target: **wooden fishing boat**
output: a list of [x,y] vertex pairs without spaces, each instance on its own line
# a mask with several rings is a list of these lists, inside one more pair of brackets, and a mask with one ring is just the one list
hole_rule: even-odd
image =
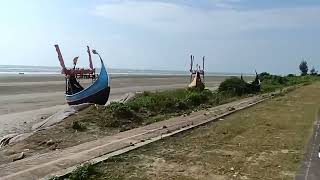
[[[65,75],[66,81],[66,91],[65,96],[66,102],[70,105],[75,105],[85,103],[92,103],[102,105],[106,104],[108,100],[110,92],[110,81],[109,76],[103,61],[100,55],[94,50],[91,51],[95,54],[99,56],[101,64],[100,72],[97,79],[93,79],[97,76],[93,75],[92,77],[94,82],[88,88],[83,88],[79,83],[77,79],[77,75],[75,69],[76,64],[75,57],[74,62],[74,68],[69,70],[65,67],[63,58],[58,45],[55,45],[58,54],[58,58],[63,69],[62,71]],[[88,51],[90,64],[90,68],[93,69],[91,58],[90,50],[88,46]]]
[[195,88],[204,89],[205,87],[204,81],[205,73],[204,66],[205,56],[203,56],[202,61],[202,70],[201,68],[197,63],[195,71],[193,68],[194,58],[194,57],[195,56],[191,55],[190,72],[190,83],[188,87],[191,88]]
[[99,55],[101,63],[101,70],[99,75],[95,82],[91,85],[83,90],[73,94],[68,94],[66,93],[65,97],[68,104],[71,105],[75,105],[85,103],[91,103],[103,105],[107,102],[109,97],[110,91],[109,81],[109,77],[103,61]]

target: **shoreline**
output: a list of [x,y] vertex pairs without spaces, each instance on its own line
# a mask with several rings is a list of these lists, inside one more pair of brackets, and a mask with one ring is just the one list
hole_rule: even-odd
[[[164,73],[166,74],[158,73],[108,73],[110,77],[117,78],[136,77],[136,78],[145,77],[165,77],[169,76],[176,77],[190,77],[189,71],[185,73],[178,74],[172,73]],[[18,72],[14,73],[10,73],[0,72],[0,79],[8,78],[12,78],[16,77],[23,78],[36,77],[34,78],[41,77],[49,77],[64,78],[64,75],[59,73],[29,73],[19,74]],[[237,76],[241,76],[241,73],[208,73],[204,75],[207,77],[224,77]],[[243,76],[247,77],[251,77],[256,75],[254,74],[243,74]]]

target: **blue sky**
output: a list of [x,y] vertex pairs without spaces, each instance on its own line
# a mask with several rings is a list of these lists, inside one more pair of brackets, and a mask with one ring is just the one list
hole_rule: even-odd
[[59,65],[53,45],[57,43],[60,45],[66,64],[70,66],[73,56],[80,56],[79,62],[81,66],[87,66],[86,44],[100,51],[108,67],[116,68],[185,70],[189,68],[189,56],[192,52],[199,61],[202,55],[207,57],[207,70],[218,72],[253,72],[254,69],[276,73],[298,73],[298,63],[304,58],[308,61],[309,65],[320,69],[320,0],[283,0],[279,1],[261,0],[148,0],[76,0],[72,1],[58,0],[33,0],[27,1],[12,0],[0,2],[0,49],[1,55],[0,64],[17,65],[40,65],[55,66]]

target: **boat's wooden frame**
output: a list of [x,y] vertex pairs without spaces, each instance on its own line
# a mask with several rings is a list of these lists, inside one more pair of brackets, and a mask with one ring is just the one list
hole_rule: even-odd
[[[64,63],[64,62],[61,51],[60,50],[59,45],[56,44],[55,47],[62,70],[63,74],[65,74],[66,91],[65,96],[66,102],[70,105],[75,105],[85,103],[91,103],[103,105],[108,101],[110,93],[110,79],[106,68],[105,67],[104,63],[100,55],[96,50],[92,50],[92,53],[98,55],[100,59],[101,65],[101,69],[97,79],[96,80],[96,75],[94,74],[95,70],[93,67],[89,46],[87,46],[87,50],[89,57],[90,66],[90,70],[92,70],[93,74],[89,77],[93,79],[93,84],[86,88],[81,88],[79,92],[75,91],[76,92],[72,93],[72,88],[69,92],[71,85],[69,88],[70,82],[70,77],[74,76],[72,77],[78,78],[77,74],[75,66],[76,66],[76,61],[74,61],[74,65],[73,69],[67,69]],[[81,86],[78,82],[77,85]]]
[[92,51],[99,56],[101,63],[101,70],[99,75],[98,78],[93,84],[79,92],[69,95],[70,94],[65,94],[65,96],[66,100],[69,105],[75,105],[85,103],[91,103],[103,105],[107,103],[110,93],[110,87],[109,83],[110,81],[108,73],[106,69],[103,61],[100,55],[95,51]]

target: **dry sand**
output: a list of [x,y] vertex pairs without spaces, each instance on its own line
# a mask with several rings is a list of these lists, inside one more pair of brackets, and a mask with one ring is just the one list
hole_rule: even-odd
[[[0,137],[12,133],[20,133],[30,131],[32,125],[49,116],[61,109],[67,106],[64,99],[64,91],[65,87],[64,82],[64,77],[61,75],[47,75],[43,76],[37,75],[8,75],[10,76],[0,75]],[[126,93],[131,92],[150,90],[160,90],[186,87],[189,82],[189,77],[185,76],[111,76],[111,91],[110,100],[119,98]],[[208,87],[217,87],[221,81],[227,77],[218,76],[216,77],[212,76],[210,77],[206,77],[206,83]],[[82,84],[87,85],[91,82],[88,80],[83,80]]]

